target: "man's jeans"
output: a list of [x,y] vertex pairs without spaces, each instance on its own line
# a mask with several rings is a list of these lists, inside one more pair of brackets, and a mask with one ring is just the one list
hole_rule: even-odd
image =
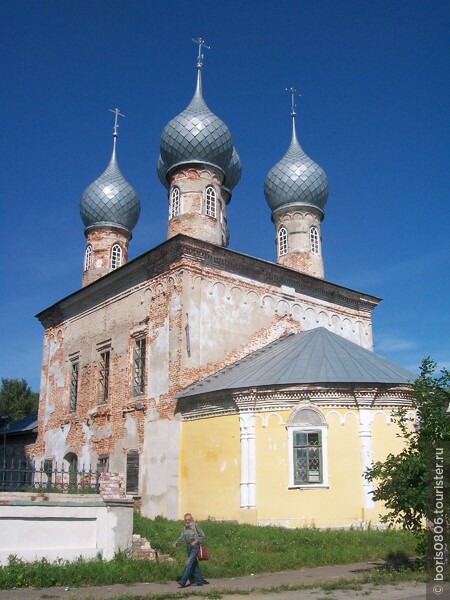
[[180,579],[180,582],[185,583],[188,581],[189,577],[193,574],[194,579],[194,583],[198,584],[202,583],[203,579],[198,562],[197,557],[198,552],[200,547],[199,544],[193,546],[191,545],[187,547],[188,559],[186,563],[185,571]]

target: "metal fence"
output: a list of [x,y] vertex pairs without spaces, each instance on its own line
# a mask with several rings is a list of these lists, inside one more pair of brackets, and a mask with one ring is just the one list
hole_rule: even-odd
[[0,460],[0,491],[42,492],[49,493],[99,493],[99,485],[100,471],[88,469],[77,470],[72,464],[59,466],[48,461],[42,462],[40,466],[24,461],[8,462]]

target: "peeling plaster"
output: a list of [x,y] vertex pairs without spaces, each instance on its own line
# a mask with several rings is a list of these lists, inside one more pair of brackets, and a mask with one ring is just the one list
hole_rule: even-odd
[[70,424],[67,424],[62,427],[52,429],[45,432],[45,457],[56,457],[57,462],[61,462],[67,451],[66,441],[70,430]]
[[126,415],[125,426],[127,434],[127,438],[131,437],[135,440],[137,440],[137,426],[136,419],[130,415],[128,414]]
[[92,426],[92,438],[95,439],[110,438],[113,434],[112,428],[112,424],[109,422],[102,426],[103,427]]
[[[169,319],[166,318],[162,326],[153,330],[153,334],[155,335],[155,339],[151,345],[149,351],[149,398],[155,398],[158,403],[160,396],[168,393],[169,385],[169,370],[167,366],[169,361]],[[152,368],[152,365],[158,365],[158,369]]]

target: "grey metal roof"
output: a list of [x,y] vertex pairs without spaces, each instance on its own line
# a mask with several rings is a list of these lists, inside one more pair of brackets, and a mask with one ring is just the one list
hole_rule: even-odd
[[362,347],[322,327],[300,333],[289,335],[273,342],[202,381],[181,392],[177,397],[184,397],[222,390],[270,386],[307,384],[357,383],[372,384],[403,384],[412,382],[417,378],[413,373]]
[[158,161],[157,172],[160,180],[167,188],[167,173],[175,167],[193,163],[210,164],[222,170],[225,176],[224,185],[230,190],[236,185],[240,177],[241,167],[239,156],[235,153],[230,132],[225,123],[209,109],[202,96],[201,77],[201,69],[199,68],[195,93],[190,103],[184,111],[175,117],[164,127],[160,140],[160,156]]
[[0,428],[0,436],[6,433],[6,435],[10,435],[22,433],[29,431],[33,431],[38,425],[37,417],[39,413],[35,412],[30,415],[14,421],[9,424],[6,428],[4,427]]
[[311,206],[317,208],[323,212],[328,196],[328,179],[322,168],[305,154],[297,139],[295,127],[295,115],[293,115],[293,126],[291,143],[285,155],[267,174],[264,185],[264,192],[267,203],[273,212],[280,208],[288,206]]
[[80,214],[86,228],[98,225],[118,225],[131,232],[138,220],[141,208],[139,199],[133,187],[126,181],[119,167],[116,157],[116,137],[114,137],[114,145],[111,160],[103,174],[86,188],[80,200]]

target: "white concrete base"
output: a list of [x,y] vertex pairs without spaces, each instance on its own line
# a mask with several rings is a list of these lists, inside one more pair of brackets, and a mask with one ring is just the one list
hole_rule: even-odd
[[21,493],[7,494],[0,494],[0,565],[8,565],[8,556],[13,555],[28,562],[45,558],[51,562],[60,559],[72,561],[80,557],[87,559],[93,558],[99,555],[106,560],[111,560],[117,552],[130,549],[132,545],[133,507],[133,499],[105,500],[99,495],[92,495],[38,494]]

